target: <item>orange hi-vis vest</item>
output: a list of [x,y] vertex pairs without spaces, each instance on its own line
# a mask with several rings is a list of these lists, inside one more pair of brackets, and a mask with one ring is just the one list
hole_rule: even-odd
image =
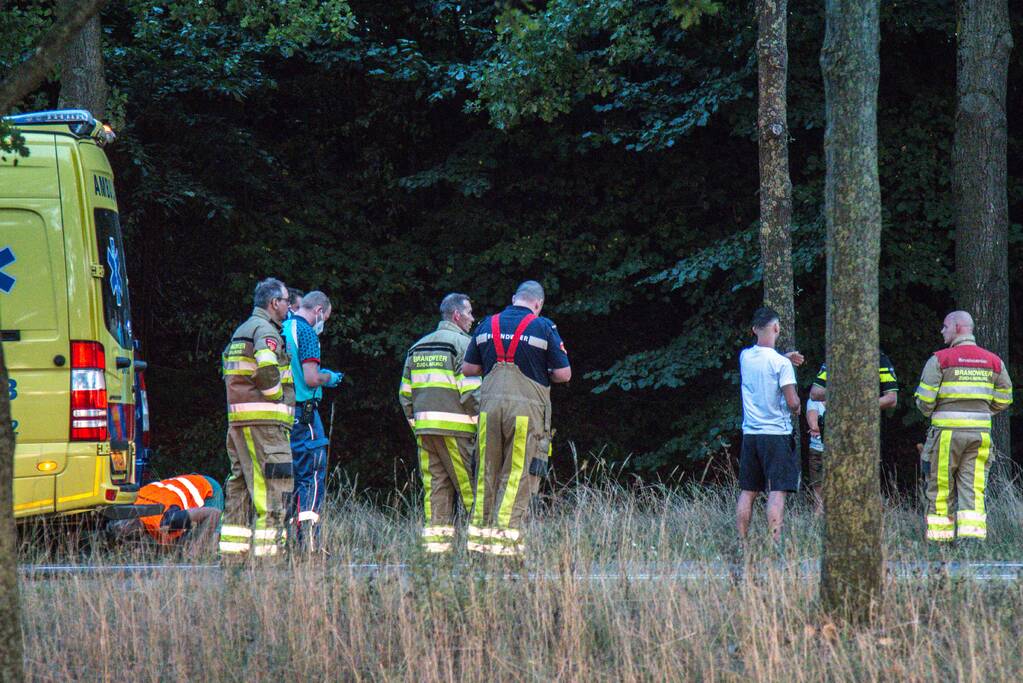
[[[173,505],[182,510],[204,507],[205,499],[212,495],[213,489],[210,483],[202,475],[188,474],[148,484],[140,488],[137,499],[137,504],[161,504],[165,514]],[[139,518],[145,529],[154,539],[163,544],[171,543],[185,533],[185,530],[167,531],[161,530],[160,525],[164,513]]]

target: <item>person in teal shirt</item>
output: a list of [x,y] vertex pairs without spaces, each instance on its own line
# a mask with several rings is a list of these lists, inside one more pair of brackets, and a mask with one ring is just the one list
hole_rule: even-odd
[[323,292],[313,291],[304,295],[298,309],[283,325],[283,334],[291,360],[296,395],[295,420],[291,433],[294,481],[293,507],[296,540],[300,548],[311,550],[318,548],[320,543],[320,518],[325,492],[328,441],[319,412],[319,404],[322,398],[322,387],[337,387],[342,379],[342,373],[321,368],[319,336],[332,312],[330,300]]

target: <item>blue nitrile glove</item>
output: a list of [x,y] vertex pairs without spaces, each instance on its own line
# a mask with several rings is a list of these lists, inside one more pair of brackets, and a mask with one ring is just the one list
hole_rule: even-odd
[[343,377],[343,373],[335,371],[329,370],[325,370],[323,371],[331,375],[331,378],[324,384],[329,388],[334,388],[338,386],[342,381]]

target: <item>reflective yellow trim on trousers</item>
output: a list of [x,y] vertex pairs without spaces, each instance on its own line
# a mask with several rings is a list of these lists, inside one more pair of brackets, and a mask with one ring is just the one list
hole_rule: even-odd
[[927,524],[926,539],[930,541],[952,541],[955,537],[955,525],[951,517],[939,515],[927,515]]
[[250,548],[250,544],[246,542],[238,542],[221,540],[218,544],[219,552],[223,554],[240,554],[247,553]]
[[461,453],[457,443],[454,437],[446,436],[444,440],[456,477],[457,484],[464,507],[467,512],[472,510],[473,499],[474,497],[470,476],[462,459]]
[[526,548],[522,543],[514,546],[508,546],[497,544],[482,544],[470,542],[467,546],[468,551],[480,552],[497,556],[516,556],[524,554]]
[[258,461],[255,444],[249,427],[242,427],[243,433],[247,449],[252,465],[253,489],[253,503],[256,513],[256,530],[265,529],[267,512],[267,496],[266,485],[262,469]]
[[421,545],[424,551],[430,553],[444,553],[452,551],[452,544],[449,542],[425,542]]
[[421,546],[426,552],[433,553],[440,553],[452,550],[452,544],[451,542],[455,535],[455,531],[454,527],[448,526],[425,526],[421,532]]
[[956,517],[959,537],[986,538],[987,534],[986,523],[986,514],[975,511],[958,511]]
[[521,536],[521,532],[513,528],[497,528],[469,526],[467,531],[468,535],[480,539],[499,539],[513,541],[518,540]]
[[471,551],[499,556],[511,556],[520,555],[525,552],[525,545],[522,539],[522,534],[518,529],[510,528],[494,528],[469,526],[467,536],[467,550]]
[[935,510],[936,514],[944,517],[948,517],[949,475],[950,447],[952,432],[944,429],[940,434],[937,469],[937,493],[935,503]]
[[424,502],[424,515],[426,523],[429,524],[432,518],[431,501],[431,476],[429,468],[429,452],[423,447],[421,439],[417,437],[417,444],[419,459],[420,472],[423,484]]
[[991,437],[989,432],[981,432],[981,443],[978,449],[978,454],[974,466],[974,479],[973,484],[974,492],[974,512],[978,513],[982,515],[985,513],[985,503],[986,465],[990,455],[991,445]]
[[481,412],[478,417],[478,433],[477,448],[478,460],[473,512],[471,518],[474,525],[479,526],[483,525],[485,492],[485,472],[487,437],[487,413]]
[[220,535],[221,539],[236,540],[242,540],[246,541],[252,538],[252,530],[248,527],[237,525],[224,524],[221,528]]
[[511,466],[507,483],[498,513],[497,521],[498,527],[507,527],[510,523],[512,512],[519,488],[525,464],[525,454],[529,420],[528,416],[516,416]]

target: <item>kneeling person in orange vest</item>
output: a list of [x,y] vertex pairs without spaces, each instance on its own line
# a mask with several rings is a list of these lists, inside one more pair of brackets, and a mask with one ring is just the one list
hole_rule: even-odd
[[480,382],[479,377],[465,377],[462,373],[462,362],[469,340],[468,332],[473,322],[471,302],[466,294],[452,293],[444,297],[440,306],[442,318],[436,330],[417,341],[408,352],[399,389],[399,401],[416,438],[420,473],[423,482],[425,524],[421,532],[422,548],[429,553],[450,552],[455,534],[454,515],[459,499],[467,515],[472,509],[474,496],[472,480]]
[[477,466],[475,506],[468,531],[468,550],[497,556],[520,556],[524,550],[522,526],[530,502],[548,468],[552,442],[550,384],[570,381],[571,371],[568,355],[554,322],[538,316],[544,304],[544,290],[538,282],[528,281],[520,285],[509,308],[484,320],[477,328],[466,351],[463,372],[466,376],[482,375],[477,445]]
[[224,506],[224,496],[221,487],[215,480],[202,475],[188,474],[148,484],[140,488],[136,502],[137,506],[159,507],[162,512],[130,519],[111,520],[106,527],[107,532],[113,539],[124,540],[133,536],[147,535],[161,545],[170,545],[187,535],[201,545],[203,540],[211,541],[218,527]]
[[996,355],[978,346],[973,335],[974,320],[967,312],[956,311],[945,317],[941,334],[948,347],[935,353],[926,364],[915,396],[919,410],[931,419],[931,426],[921,453],[929,468],[926,496],[928,501],[926,538],[931,541],[948,542],[960,538],[986,539],[985,488],[991,450],[991,416],[1007,408],[1012,403],[1012,385],[1004,362]]

